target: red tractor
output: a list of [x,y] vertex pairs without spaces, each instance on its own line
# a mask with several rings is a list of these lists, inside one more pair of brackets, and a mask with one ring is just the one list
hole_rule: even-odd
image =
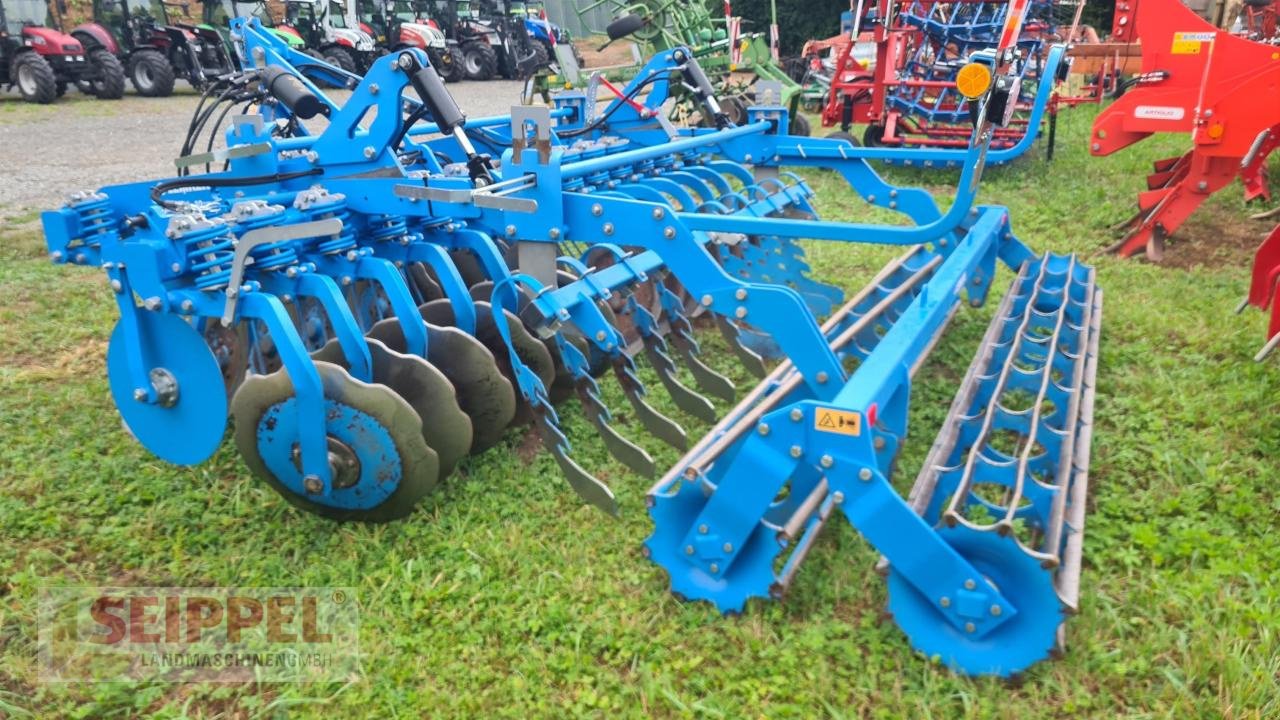
[[[64,93],[69,85],[75,85],[83,92],[104,99],[119,99],[125,90],[123,68],[116,58],[106,51],[87,51],[74,37],[44,26],[49,10],[42,0],[9,0],[9,9],[0,0],[0,83],[17,89],[28,102],[49,103]],[[65,8],[59,1],[59,13]]]

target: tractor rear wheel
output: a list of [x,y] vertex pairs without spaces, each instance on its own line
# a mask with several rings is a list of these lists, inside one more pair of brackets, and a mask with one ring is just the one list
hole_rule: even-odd
[[808,137],[811,133],[811,124],[807,117],[801,114],[797,113],[791,117],[789,132],[791,135]]
[[96,70],[96,76],[91,82],[93,94],[98,98],[111,100],[123,98],[125,86],[124,69],[118,59],[110,52],[100,47],[89,51],[88,56],[88,62]]
[[172,94],[175,82],[174,69],[166,57],[157,50],[143,50],[134,54],[129,60],[128,73],[130,82],[139,94],[146,97],[166,97]]
[[536,74],[536,72],[550,66],[551,56],[546,46],[539,41],[531,40],[530,44],[533,55],[531,74]]
[[323,50],[322,54],[325,60],[347,72],[356,73],[357,69],[355,59],[349,51],[341,47],[331,47]]
[[28,102],[47,104],[57,98],[57,80],[53,69],[43,57],[33,52],[24,52],[14,61],[12,76],[23,98]]
[[458,82],[465,79],[464,56],[457,45],[450,45],[448,48],[448,53],[451,59],[446,68],[448,74],[444,78],[446,82],[451,83]]
[[497,74],[497,56],[492,47],[483,41],[472,41],[463,45],[461,49],[464,57],[463,67],[466,79],[484,81],[492,79]]

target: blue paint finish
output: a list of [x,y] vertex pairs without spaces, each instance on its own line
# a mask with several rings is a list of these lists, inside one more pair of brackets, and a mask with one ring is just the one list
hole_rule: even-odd
[[258,427],[259,452],[273,475],[293,493],[323,505],[346,510],[368,510],[379,506],[398,488],[402,478],[400,460],[391,437],[377,420],[360,411],[332,400],[326,400],[324,406],[325,430],[328,435],[353,450],[359,463],[359,478],[348,487],[331,487],[327,493],[319,495],[308,493],[303,485],[303,475],[295,464],[293,457],[294,442],[306,429],[298,427],[299,411],[296,398],[290,398],[271,407],[263,414]]

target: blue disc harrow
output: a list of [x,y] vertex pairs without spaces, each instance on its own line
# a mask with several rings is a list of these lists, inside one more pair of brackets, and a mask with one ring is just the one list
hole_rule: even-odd
[[[341,520],[385,521],[403,517],[468,456],[494,447],[510,425],[530,425],[578,495],[609,513],[620,511],[613,491],[574,459],[558,414],[575,397],[607,451],[636,474],[659,477],[654,459],[629,433],[642,428],[686,454],[647,493],[654,528],[644,552],[670,575],[672,590],[727,612],[784,593],[825,524],[842,513],[883,555],[892,612],[914,646],[965,673],[1010,675],[1045,657],[1059,640],[1064,618],[1077,604],[1101,296],[1092,270],[1070,257],[1034,254],[1014,236],[1005,208],[973,204],[987,147],[1012,106],[998,82],[986,96],[954,201],[944,213],[925,190],[890,186],[869,167],[893,151],[786,134],[788,110],[766,102],[748,109],[745,123],[730,123],[691,53],[681,47],[657,55],[616,101],[599,110],[581,94],[563,93],[552,107],[515,107],[509,116],[467,119],[421,51],[408,50],[382,57],[361,80],[291,49],[251,19],[236,19],[232,31],[247,66],[211,89],[191,126],[197,134],[225,103],[255,108],[231,119],[223,147],[202,153],[190,136],[176,176],[82,192],[42,218],[53,261],[102,268],[121,314],[106,359],[111,390],[128,430],[154,454],[175,464],[200,464],[218,448],[229,424],[247,467],[299,508]],[[892,467],[906,437],[911,381],[961,304],[984,304],[1000,263],[1017,273],[909,499],[893,490]],[[800,240],[900,245],[901,255],[853,296],[809,277]],[[904,214],[910,225],[821,221],[805,181],[784,169],[829,168],[867,205]],[[696,334],[713,326],[762,382],[744,396],[702,356]],[[659,111],[677,82],[696,95],[715,127],[676,130]],[[697,442],[653,404],[642,377],[651,371],[682,414],[715,426]],[[621,423],[605,404],[601,385],[613,378],[632,410]],[[318,79],[353,90],[341,105],[315,87]],[[1002,53],[995,72],[1013,74],[1014,53]]]

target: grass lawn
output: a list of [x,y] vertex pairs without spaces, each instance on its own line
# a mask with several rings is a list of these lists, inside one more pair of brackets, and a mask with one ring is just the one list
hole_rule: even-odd
[[[1094,256],[1106,294],[1081,614],[1069,623],[1066,657],[1036,665],[1018,685],[960,677],[915,655],[897,626],[882,620],[886,587],[873,570],[875,553],[846,523],[832,522],[784,603],[753,602],[740,617],[722,618],[706,604],[682,604],[667,592],[665,574],[638,553],[651,527],[642,502],[648,483],[611,462],[576,406],[563,410],[578,460],[613,485],[625,514],[618,522],[582,505],[522,430],[510,430],[504,444],[468,461],[410,519],[384,526],[338,525],[294,510],[244,468],[229,440],[210,462],[180,469],[155,459],[123,433],[105,382],[104,356],[115,313],[101,271],[51,265],[34,220],[0,227],[0,528],[0,717],[206,717],[211,718],[619,715],[895,718],[1280,718],[1280,366],[1250,360],[1264,339],[1265,318],[1259,312],[1231,313],[1248,286],[1248,259],[1269,225],[1248,219],[1237,184],[1212,199],[1177,235],[1164,266]],[[41,684],[37,679],[35,597],[44,585],[263,586],[355,586],[359,592],[364,675],[342,685]],[[1085,149],[1093,108],[1066,112],[1052,164],[1039,149],[1011,166],[989,170],[981,201],[1009,206],[1016,234],[1036,249],[1092,253],[1114,238],[1108,227],[1130,214],[1150,160],[1182,152],[1186,137],[1160,137],[1109,159],[1090,159]],[[909,487],[991,314],[995,303],[962,312],[916,380],[911,431],[896,482]],[[892,254],[877,247],[809,244],[815,276],[854,291]],[[858,206],[833,175],[810,174],[829,218],[855,219]],[[894,183],[927,186],[945,199],[954,173],[890,170]],[[749,382],[708,332],[705,351],[713,365]],[[622,426],[668,466],[676,457],[627,419]],[[655,381],[653,397],[697,438],[708,427],[670,407]]]

